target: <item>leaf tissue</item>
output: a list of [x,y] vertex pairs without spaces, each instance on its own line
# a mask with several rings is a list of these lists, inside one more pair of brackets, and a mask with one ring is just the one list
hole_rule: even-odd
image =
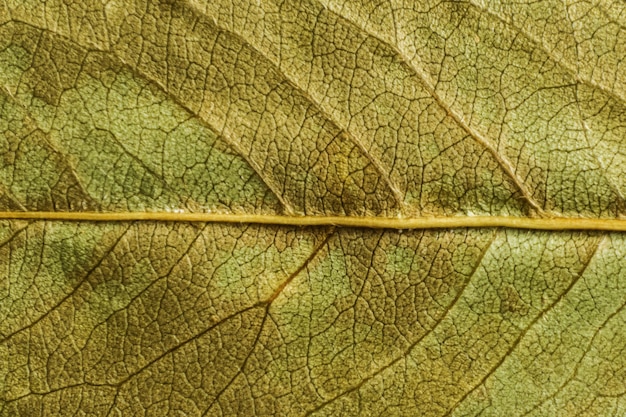
[[0,5],[0,416],[622,416],[626,414],[626,32],[626,4],[621,0],[300,0],[1,0]]

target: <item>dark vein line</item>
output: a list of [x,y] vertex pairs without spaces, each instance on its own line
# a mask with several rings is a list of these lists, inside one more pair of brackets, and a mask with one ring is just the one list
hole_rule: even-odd
[[32,222],[28,222],[26,225],[14,231],[13,233],[0,243],[0,248],[1,248],[8,244],[24,231],[31,225],[33,224]]
[[41,397],[59,392],[76,388],[92,387],[95,388],[109,388],[114,389],[115,387],[111,385],[107,384],[94,384],[86,382],[81,382],[51,389],[45,392],[28,392],[10,399],[11,400],[2,400],[0,406],[5,404],[9,404],[14,403],[24,398],[31,396],[39,396]]
[[[82,184],[74,166],[72,165],[68,156],[56,148],[52,142],[49,133],[40,128],[37,121],[30,112],[10,91],[6,85],[3,85],[2,92],[8,98],[24,112],[27,120],[31,124],[33,129],[20,138],[22,142],[36,131],[40,131],[43,135],[44,143],[51,151],[61,157],[74,180],[86,198],[90,199],[93,204],[97,207],[101,205],[93,199],[87,191],[85,186]],[[37,52],[36,50],[33,55]]]
[[525,199],[539,215],[544,216],[548,214],[556,216],[557,214],[551,212],[547,213],[534,198],[531,191],[527,188],[523,180],[518,176],[514,167],[510,161],[502,156],[493,144],[479,133],[472,129],[466,121],[450,107],[446,105],[442,98],[437,92],[435,87],[428,80],[427,76],[416,66],[412,62],[397,46],[392,44],[376,34],[368,31],[368,30],[349,18],[329,9],[325,9],[330,12],[368,36],[389,48],[400,60],[405,66],[415,74],[420,81],[423,87],[435,101],[439,107],[445,111],[456,123],[461,128],[472,138],[490,152],[496,161],[509,177]]
[[[184,251],[181,254],[172,264],[170,268],[161,276],[149,284],[130,299],[129,303],[123,308],[128,308],[133,302],[141,297],[146,292],[164,279],[167,279],[176,266],[178,266],[185,256],[187,256],[195,244],[202,235],[206,227],[204,227],[199,229]],[[115,384],[103,384],[101,385],[113,386],[117,388],[115,396],[109,408],[109,414],[115,405],[119,394],[119,388],[127,381],[135,375],[155,362],[165,355],[165,354],[159,356],[134,372],[132,372],[125,378]],[[100,323],[104,323],[107,321],[120,310],[115,310],[103,320]]]
[[610,314],[607,317],[599,326],[594,333],[581,356],[575,365],[573,374],[569,377],[550,395],[542,400],[530,410],[520,417],[524,417],[532,413],[538,409],[543,405],[558,395],[564,387],[577,378],[580,366],[586,357],[594,343],[596,338],[600,332],[607,324],[611,320],[626,308],[626,302]]
[[581,278],[597,253],[605,237],[599,240],[584,266],[578,274],[553,302],[537,315],[523,331],[522,331],[496,364],[486,373],[476,385],[466,392],[443,417],[449,417],[474,391],[484,384],[486,380],[496,372],[507,359],[509,359],[511,354],[517,347],[529,331],[534,327],[537,322],[542,319],[558,304],[565,298],[574,286]]
[[313,250],[308,258],[287,278],[275,291],[265,302],[269,305],[279,296],[282,292],[303,270],[308,267],[321,251],[328,243],[335,233],[335,229],[331,228],[322,242],[317,245]]
[[97,262],[85,273],[84,277],[78,280],[76,286],[72,288],[69,292],[54,305],[49,308],[45,313],[27,325],[12,332],[0,339],[0,344],[3,344],[17,334],[32,328],[38,323],[47,317],[67,300],[75,294],[85,281],[103,262],[108,256],[108,255],[112,253],[123,238],[131,228],[132,224],[130,224],[119,236],[103,254],[98,262]]
[[187,112],[204,127],[226,143],[238,155],[245,160],[249,167],[254,171],[261,181],[267,187],[280,203],[287,214],[294,214],[294,210],[290,203],[285,199],[274,183],[267,178],[263,173],[263,171],[256,161],[249,156],[237,142],[213,126],[210,122],[194,112],[186,103],[176,95],[170,92],[166,86],[162,84],[159,80],[141,71],[130,63],[118,55],[114,52],[109,52],[121,62],[123,66],[132,72],[136,76],[148,81],[155,86],[169,99]]
[[591,145],[589,138],[589,133],[590,129],[583,117],[583,114],[578,99],[578,86],[576,86],[575,95],[576,93],[576,103],[580,119],[581,127],[586,141],[590,151],[596,161],[602,172],[603,176],[606,180],[610,188],[616,195],[620,204],[618,211],[623,213],[626,208],[626,200],[624,196],[613,178],[608,175],[608,171],[602,162],[602,161],[595,150]]
[[237,372],[235,372],[231,378],[224,386],[215,396],[213,403],[211,403],[202,415],[202,417],[206,416],[224,393],[228,388],[232,385],[239,375],[241,375],[254,351],[256,346],[258,343],[262,332],[266,322],[269,315],[268,307],[269,303],[264,306],[257,305],[254,307],[258,308],[263,307],[264,311],[264,314],[257,333],[254,340],[251,345],[249,350],[243,361],[241,366],[238,367]]
[[277,199],[287,214],[293,214],[294,210],[277,189],[275,185],[264,176],[261,169],[256,162],[249,157],[237,143],[237,142],[222,134],[206,120],[198,115],[178,97],[168,91],[167,87],[163,85],[160,81],[141,72],[130,63],[123,59],[112,50],[95,49],[93,45],[85,46],[66,36],[28,22],[17,19],[12,20],[0,25],[1,27],[9,23],[17,23],[25,25],[39,31],[52,34],[54,36],[69,42],[76,43],[78,47],[88,52],[93,52],[106,53],[110,57],[115,59],[134,75],[156,87],[169,99],[183,109],[204,127],[218,137],[238,155],[245,160],[248,165],[256,174],[261,181]]
[[202,417],[206,416],[217,403],[219,399],[234,382],[244,371],[247,363],[249,359],[252,355],[257,345],[268,317],[270,316],[270,308],[273,302],[282,292],[317,256],[326,245],[334,234],[334,229],[331,229],[321,243],[316,246],[308,257],[274,292],[269,298],[256,306],[264,306],[264,315],[254,342],[251,345],[250,350],[247,355],[242,364],[229,381],[215,396],[213,402],[202,415]]
[[396,358],[391,361],[387,364],[382,366],[370,375],[366,377],[359,383],[336,396],[324,401],[313,409],[307,412],[304,416],[309,416],[320,410],[329,404],[358,390],[368,382],[392,367],[397,363],[406,358],[414,348],[420,344],[425,338],[437,329],[442,322],[446,319],[457,304],[463,294],[481,265],[484,258],[498,235],[498,230],[495,230],[491,239],[485,247],[476,262],[473,269],[462,286],[458,291],[451,303],[447,306],[438,322],[410,345]]
[[[313,260],[334,233],[330,231],[322,243],[318,245],[300,267],[293,273],[288,278],[284,284],[265,301],[259,302],[244,309],[233,313],[211,324],[211,326],[192,336],[186,340],[171,347],[128,375],[123,379],[111,385],[117,387],[119,394],[119,389],[133,378],[166,356],[185,346],[189,343],[200,338],[218,326],[253,309],[262,308],[265,310],[264,318],[256,338],[257,342],[266,319],[269,313],[269,307],[274,299],[284,288],[290,282]],[[182,258],[191,248],[201,234],[200,231],[184,254],[179,259],[174,266],[179,263]],[[243,369],[243,364],[236,375],[230,380],[229,385]],[[251,345],[250,351],[247,357],[251,356],[256,342]],[[116,398],[112,404],[109,413],[115,405]],[[168,272],[165,276],[169,275]]]
[[[626,105],[626,98],[619,95],[616,91],[597,83],[590,79],[585,79],[580,76],[577,70],[564,60],[555,58],[544,43],[528,32],[517,26],[512,22],[510,18],[504,17],[487,7],[484,8],[471,0],[467,0],[469,5],[477,10],[495,18],[503,23],[530,41],[539,49],[552,59],[571,76],[580,84],[588,85],[601,91],[610,97],[619,102]],[[578,45],[575,46],[578,53]]]
[[[204,230],[204,228],[199,230],[191,241],[187,248],[172,265],[170,269],[167,272],[138,293],[131,301],[131,302],[136,299],[156,283],[169,276],[171,272],[189,252]],[[81,383],[63,386],[43,393],[32,393],[38,395],[45,395],[57,391],[68,388],[85,385],[94,386],[119,387],[126,379],[130,379],[131,375],[121,382],[114,384],[107,383],[101,384],[92,383],[85,381]],[[87,279],[101,264],[104,260],[115,248],[130,229],[132,225],[132,223],[120,236],[114,244],[114,245],[110,247],[102,257],[96,266],[93,267],[86,276]],[[52,309],[45,314],[47,315],[72,295],[82,284],[82,283],[77,287]],[[119,310],[117,310],[107,317],[103,322],[107,320]],[[113,407],[117,398],[117,393],[111,407]],[[36,324],[36,322],[31,324],[26,328],[30,328]],[[13,335],[8,335],[10,336],[0,342],[1,343]],[[21,328],[17,333],[25,329],[25,328]],[[26,394],[21,397],[25,397],[31,394]],[[41,318],[36,321],[41,321]]]
[[[313,109],[321,114],[324,119],[330,122],[332,126],[342,132],[353,144],[357,146],[362,155],[365,156],[381,176],[391,191],[397,204],[400,209],[404,208],[404,196],[397,187],[391,180],[390,173],[382,164],[380,160],[367,151],[363,142],[350,132],[347,127],[341,125],[339,121],[335,120],[323,107],[322,103],[318,101],[306,90],[298,85],[295,79],[286,75],[281,67],[281,63],[270,59],[260,50],[256,46],[249,42],[241,35],[233,30],[218,25],[216,21],[210,20],[208,23],[214,26],[217,30],[225,33],[253,51],[270,65],[280,78],[286,82],[288,86],[299,94],[312,105]],[[206,13],[190,3],[188,7],[206,17]]]
[[131,379],[139,374],[164,357],[185,346],[189,343],[198,339],[210,331],[234,318],[242,315],[252,310],[265,307],[261,304],[257,303],[235,312],[211,324],[209,327],[181,343],[176,345],[165,351],[141,367],[131,373],[123,379],[115,384],[100,384],[104,386],[112,386],[118,389],[115,398],[110,407],[107,415],[109,415],[115,406],[121,387],[130,381]]

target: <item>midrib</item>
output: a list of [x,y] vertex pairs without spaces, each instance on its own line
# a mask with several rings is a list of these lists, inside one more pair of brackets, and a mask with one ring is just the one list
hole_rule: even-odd
[[128,221],[198,222],[255,224],[297,226],[307,227],[316,226],[334,226],[385,229],[437,229],[460,228],[487,228],[494,227],[542,230],[583,230],[626,231],[626,219],[560,218],[530,218],[507,216],[469,216],[396,218],[380,217],[332,216],[301,216],[250,214],[190,213],[186,212],[55,212],[35,211],[31,212],[15,211],[0,212],[0,219],[10,219],[105,222]]

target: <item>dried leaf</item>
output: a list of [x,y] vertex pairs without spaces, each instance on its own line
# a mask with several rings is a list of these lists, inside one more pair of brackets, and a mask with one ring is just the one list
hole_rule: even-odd
[[[626,235],[616,231],[626,210],[626,5],[619,1],[538,1],[370,2],[351,0],[258,1],[6,0],[0,4],[0,213],[0,291],[0,416],[159,416],[339,415],[508,416],[620,416],[626,412]],[[566,219],[570,229],[585,219],[598,219],[610,230],[533,230],[487,227],[403,230],[325,225],[302,227],[302,219],[363,219],[379,226],[391,219],[428,219],[433,216],[459,219],[472,227],[472,219],[532,219]],[[143,213],[204,213],[205,222],[165,221],[117,221],[108,214]],[[208,221],[218,214],[284,220],[288,224],[226,223]],[[17,219],[20,213],[41,213],[42,220]],[[86,212],[110,221],[83,221]],[[52,219],[51,213],[70,213],[65,220]]]

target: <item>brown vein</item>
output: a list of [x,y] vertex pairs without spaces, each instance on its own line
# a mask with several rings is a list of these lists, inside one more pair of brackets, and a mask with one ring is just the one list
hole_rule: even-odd
[[445,309],[439,321],[433,327],[429,329],[420,337],[412,343],[403,353],[365,378],[358,384],[346,390],[340,394],[332,398],[326,400],[315,408],[307,412],[306,416],[312,415],[338,399],[346,396],[353,392],[358,390],[368,382],[381,374],[402,360],[407,358],[411,351],[423,341],[428,336],[437,329],[440,324],[444,321],[455,307],[481,265],[484,258],[498,235],[497,231],[495,231],[489,243],[485,247],[476,262],[472,271],[468,276],[462,288],[460,288],[452,301]]
[[0,249],[6,245],[10,243],[19,235],[29,227],[32,223],[26,223],[26,224],[22,226],[17,228],[7,237],[4,240],[0,241]]
[[468,5],[473,7],[479,11],[488,15],[502,22],[519,34],[530,41],[539,49],[555,62],[580,84],[588,85],[601,91],[612,98],[622,103],[626,104],[626,97],[623,97],[615,91],[601,84],[599,84],[590,79],[586,79],[579,76],[578,70],[564,60],[558,59],[552,54],[544,43],[535,37],[529,32],[524,30],[513,23],[510,18],[504,17],[487,7],[483,7],[470,0]]
[[483,385],[502,365],[509,358],[513,351],[517,348],[528,332],[558,304],[568,295],[574,286],[584,274],[586,270],[599,250],[605,238],[599,239],[593,251],[579,273],[572,280],[568,286],[552,303],[539,313],[523,331],[519,335],[500,359],[483,377],[479,382],[466,392],[446,414],[444,417],[448,417],[452,415],[455,410],[479,387]]
[[[275,292],[266,300],[258,302],[243,309],[218,320],[217,322],[213,323],[205,329],[168,349],[149,361],[138,369],[130,373],[124,378],[113,385],[117,388],[119,393],[119,389],[133,378],[141,373],[163,358],[194,341],[199,339],[206,334],[220,325],[234,318],[242,315],[252,310],[262,308],[265,312],[263,319],[256,337],[245,360],[237,372],[216,397],[216,401],[220,396],[243,370],[248,359],[251,355],[263,329],[264,324],[269,314],[269,309],[273,301],[291,281],[305,269],[327,243],[330,238],[334,235],[333,230],[330,230],[324,240],[314,248],[310,255],[304,261],[294,272],[290,274],[283,284],[279,286]],[[191,248],[200,235],[200,232],[196,237],[185,253],[186,254]],[[114,401],[111,408],[115,406],[116,401]],[[169,276],[169,272],[165,275]]]
[[322,242],[315,247],[311,253],[303,263],[272,293],[268,299],[255,305],[264,307],[264,315],[257,334],[248,354],[237,371],[228,382],[217,394],[212,402],[202,415],[202,417],[206,416],[218,402],[220,398],[244,371],[249,360],[258,344],[266,322],[268,318],[271,314],[270,309],[273,302],[282,292],[304,269],[308,267],[311,263],[328,243],[330,239],[334,236],[334,230],[330,230]]
[[437,92],[435,88],[428,80],[425,74],[416,66],[412,62],[398,47],[385,40],[376,34],[370,32],[365,28],[349,18],[329,9],[325,9],[327,10],[372,38],[391,49],[399,58],[419,79],[423,87],[435,101],[456,123],[460,127],[471,137],[491,153],[494,158],[509,177],[513,183],[519,190],[525,199],[536,211],[540,216],[557,215],[554,213],[547,213],[535,199],[532,195],[532,191],[527,188],[524,182],[517,174],[514,167],[510,161],[501,155],[493,144],[478,132],[471,128],[461,115],[457,114],[452,108],[448,106]]
[[579,89],[577,84],[575,90],[577,110],[579,114],[581,127],[584,136],[590,151],[597,163],[607,181],[608,185],[618,198],[619,203],[619,213],[624,212],[624,208],[626,207],[626,200],[617,183],[616,184],[614,179],[609,176],[605,165],[592,145],[589,136],[591,130],[583,117],[583,115],[578,98],[579,96]]
[[[49,133],[40,128],[35,118],[31,115],[26,106],[23,105],[11,92],[6,86],[2,85],[0,92],[22,110],[26,116],[26,120],[30,126],[31,130],[24,134],[19,140],[25,140],[36,131],[40,131],[44,136],[44,146],[49,148],[50,151],[59,155],[66,164],[66,167],[74,180],[85,197],[89,199],[97,208],[101,206],[94,200],[93,200],[80,180],[75,168],[66,154],[57,149],[52,142]],[[9,196],[14,199],[16,197]],[[23,205],[18,202],[21,206]]]
[[[93,47],[89,48],[77,42],[76,40],[50,30],[22,20],[12,19],[11,21],[1,24],[0,27],[10,23],[15,23],[24,25],[39,31],[49,33],[56,37],[75,44],[87,52],[100,52],[108,54],[134,75],[156,87],[169,99],[188,113],[192,117],[199,121],[200,124],[214,134],[233,150],[235,154],[241,156],[250,167],[257,175],[260,180],[278,200],[287,214],[293,214],[294,210],[274,185],[263,176],[261,168],[238,146],[237,142],[224,135],[215,128],[207,121],[199,116],[188,106],[177,97],[169,92],[166,86],[162,85],[159,81],[140,72],[133,66],[120,57],[112,50],[98,49]],[[137,158],[132,154],[127,152],[130,157]],[[160,179],[166,184],[162,177],[156,176]]]
[[86,272],[82,279],[78,280],[75,286],[70,289],[70,291],[38,317],[28,324],[5,335],[4,334],[0,340],[0,344],[5,343],[17,334],[18,334],[33,328],[40,322],[50,315],[51,313],[55,311],[68,300],[76,294],[76,293],[92,274],[95,271],[99,268],[107,257],[112,253],[127,234],[132,225],[129,225],[112,243],[106,250],[99,260]]
[[[236,32],[218,25],[215,21],[211,20],[207,22],[214,26],[217,30],[225,33],[253,51],[272,66],[274,70],[292,89],[296,91],[307,101],[312,104],[314,109],[321,114],[323,118],[331,123],[331,125],[341,131],[352,143],[358,147],[362,155],[366,157],[375,168],[387,185],[391,191],[397,204],[400,209],[404,206],[404,195],[391,180],[389,171],[384,167],[379,159],[375,157],[365,148],[364,143],[349,131],[347,127],[343,126],[324,110],[321,103],[317,100],[306,90],[298,85],[296,81],[290,77],[282,70],[279,62],[275,62],[267,57],[265,54],[242,36]],[[191,4],[189,7],[203,16],[207,14]]]
[[565,380],[554,392],[537,404],[534,407],[520,417],[526,417],[542,407],[546,403],[553,399],[562,392],[563,388],[577,379],[581,365],[586,358],[588,354],[595,342],[598,335],[612,319],[623,311],[626,307],[626,302],[607,316],[607,318],[600,324],[587,345],[584,352],[576,363],[572,375]]

